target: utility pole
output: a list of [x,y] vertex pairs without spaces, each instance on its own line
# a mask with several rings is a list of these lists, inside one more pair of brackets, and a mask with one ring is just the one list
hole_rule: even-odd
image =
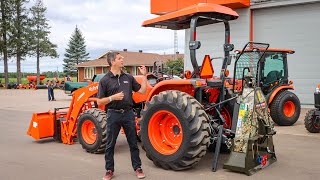
[[57,65],[57,72],[56,70],[57,76],[57,78],[59,78],[59,74],[58,67]]
[[178,39],[177,30],[174,30],[174,60],[178,59],[177,58],[178,48]]

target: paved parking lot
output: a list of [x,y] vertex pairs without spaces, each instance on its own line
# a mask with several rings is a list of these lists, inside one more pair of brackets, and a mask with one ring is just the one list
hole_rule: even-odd
[[[1,180],[88,180],[101,179],[104,173],[104,158],[103,154],[98,155],[86,153],[78,143],[72,145],[68,145],[57,143],[50,139],[35,141],[30,137],[26,133],[33,112],[39,112],[46,111],[55,107],[68,107],[71,97],[64,94],[63,91],[55,90],[55,96],[58,101],[48,102],[46,90],[0,90],[0,113],[1,117],[0,124],[0,168]],[[172,171],[168,171],[155,167],[151,161],[147,159],[143,150],[140,151],[144,170],[148,179],[185,179],[220,179],[224,180],[231,179],[278,179],[295,179],[299,180],[312,179],[317,180],[320,176],[320,134],[310,134],[304,129],[303,120],[306,110],[307,109],[303,109],[300,119],[293,127],[276,127],[277,134],[274,138],[277,158],[277,162],[264,170],[257,173],[249,177],[243,174],[236,173],[222,169],[223,162],[227,157],[227,155],[221,155],[219,161],[219,170],[215,173],[211,172],[212,153],[208,153],[198,165],[194,168],[189,170],[176,172]],[[130,179],[136,178],[131,167],[130,155],[128,146],[124,136],[120,135],[116,146],[115,159],[115,180]]]

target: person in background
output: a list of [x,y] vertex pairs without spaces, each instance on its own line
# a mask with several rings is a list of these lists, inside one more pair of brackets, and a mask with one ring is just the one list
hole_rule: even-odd
[[49,80],[47,81],[48,95],[48,101],[56,101],[56,99],[54,97],[54,90],[53,90],[55,86],[55,84],[54,80]]

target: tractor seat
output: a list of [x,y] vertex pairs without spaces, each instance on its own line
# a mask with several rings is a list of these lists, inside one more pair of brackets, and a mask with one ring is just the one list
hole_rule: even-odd
[[271,71],[267,74],[266,79],[266,83],[268,83],[276,81],[280,79],[280,73],[279,72],[275,70],[276,71]]
[[147,74],[147,79],[148,83],[152,86],[155,86],[157,83],[157,77],[155,75],[151,74],[149,74],[148,76]]

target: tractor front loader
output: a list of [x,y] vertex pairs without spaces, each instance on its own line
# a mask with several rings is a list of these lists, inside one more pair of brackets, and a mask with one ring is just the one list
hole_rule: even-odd
[[[27,133],[29,135],[35,139],[38,140],[45,138],[53,138],[55,141],[73,145],[76,137],[84,150],[91,153],[102,153],[105,151],[106,141],[106,117],[105,106],[97,106],[96,102],[97,100],[96,95],[98,91],[98,82],[94,82],[94,83],[76,90],[72,94],[72,99],[69,107],[57,108],[46,112],[34,113],[31,120]],[[148,95],[153,88],[148,81],[147,84],[147,93],[145,94],[133,93],[133,97],[135,104],[133,108],[136,114],[136,124],[137,134],[139,134],[140,128],[138,124],[138,121],[140,117],[140,112],[143,107]],[[135,76],[135,78],[140,84],[142,81],[142,76]],[[147,74],[151,82],[155,75],[153,74]]]
[[103,139],[105,139],[105,129],[106,121],[105,123],[106,114],[103,107],[98,108],[96,105],[94,96],[95,96],[98,90],[98,83],[94,83],[86,87],[81,88],[73,92],[72,100],[69,107],[61,108],[56,108],[53,110],[47,112],[35,113],[33,114],[27,134],[31,136],[37,140],[45,138],[52,137],[57,141],[66,144],[74,144],[74,138],[78,137],[79,141],[86,150],[93,153],[101,152],[104,150],[104,146]]

